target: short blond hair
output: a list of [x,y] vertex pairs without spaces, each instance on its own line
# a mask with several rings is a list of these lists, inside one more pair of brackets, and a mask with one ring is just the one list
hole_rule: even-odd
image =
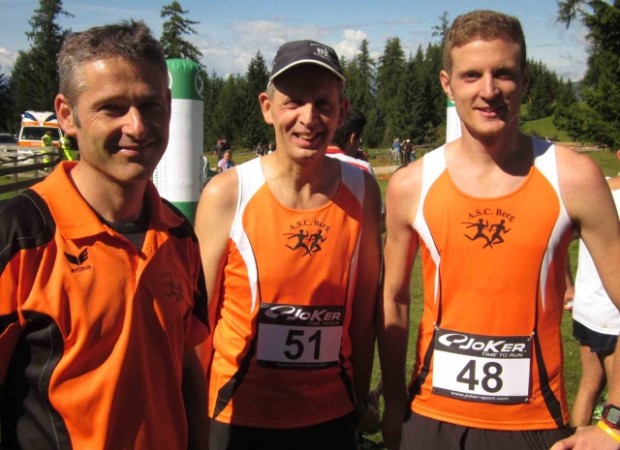
[[452,68],[451,52],[453,48],[462,46],[476,39],[489,40],[500,38],[504,38],[514,42],[520,47],[520,61],[521,69],[524,69],[527,65],[526,45],[524,35],[520,21],[515,17],[494,11],[488,10],[476,10],[456,17],[445,38],[443,57],[444,70],[450,73]]

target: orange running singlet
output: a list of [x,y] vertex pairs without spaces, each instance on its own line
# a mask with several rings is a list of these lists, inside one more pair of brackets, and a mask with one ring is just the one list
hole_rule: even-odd
[[424,284],[424,311],[419,330],[416,361],[410,392],[413,397],[412,409],[421,415],[459,425],[498,430],[527,430],[556,428],[567,423],[568,414],[562,369],[562,353],[560,327],[562,316],[564,266],[572,226],[559,194],[554,147],[545,142],[534,140],[535,163],[524,183],[512,193],[496,198],[476,198],[463,193],[454,185],[446,168],[443,146],[424,157],[423,184],[419,208],[414,225],[420,237]]
[[213,333],[213,355],[207,362],[209,386],[209,416],[219,421],[239,425],[270,428],[293,428],[324,422],[352,412],[351,342],[348,331],[351,305],[357,271],[364,191],[363,172],[341,163],[341,183],[332,201],[316,210],[291,210],[281,205],[267,187],[258,158],[237,167],[240,182],[238,209],[231,230],[220,298],[212,303],[210,313],[217,320]]

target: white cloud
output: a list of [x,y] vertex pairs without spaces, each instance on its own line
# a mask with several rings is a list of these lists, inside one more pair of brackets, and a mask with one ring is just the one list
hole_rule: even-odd
[[334,47],[339,56],[343,56],[349,61],[355,57],[360,52],[360,48],[363,40],[368,38],[367,34],[362,30],[345,29],[343,33],[343,40],[336,44]]
[[10,74],[12,71],[17,55],[6,48],[0,47],[0,73]]
[[219,75],[225,77],[229,74],[244,74],[251,59],[260,51],[268,68],[279,46],[288,41],[303,39],[315,39],[330,43],[323,39],[329,36],[328,29],[313,25],[296,25],[283,20],[259,20],[238,22],[232,25],[229,32],[222,33],[222,28],[203,28],[199,31],[204,31],[198,40],[198,46],[204,57],[202,62],[206,65],[209,73],[215,72]]

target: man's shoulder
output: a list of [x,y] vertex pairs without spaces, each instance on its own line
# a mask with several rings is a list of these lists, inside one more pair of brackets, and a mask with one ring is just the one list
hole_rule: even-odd
[[53,237],[56,227],[46,202],[36,193],[30,189],[12,198],[0,202],[0,264],[3,265],[18,251],[37,247],[50,241]]

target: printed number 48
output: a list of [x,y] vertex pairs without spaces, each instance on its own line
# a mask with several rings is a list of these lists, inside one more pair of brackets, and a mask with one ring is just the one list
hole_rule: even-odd
[[304,342],[304,330],[300,330],[290,329],[288,335],[287,334],[286,345],[290,349],[283,352],[288,359],[297,360],[303,356],[305,349],[305,345],[314,344],[314,351],[313,356],[314,360],[318,360],[320,356],[321,334],[321,330],[319,330],[307,338],[307,342]]
[[471,359],[457,376],[457,381],[461,383],[467,384],[470,391],[473,391],[478,384],[481,384],[483,388],[486,392],[495,393],[501,390],[503,386],[503,382],[500,376],[502,372],[502,367],[499,363],[493,362],[489,362],[483,365],[483,370],[484,376],[479,380],[476,376],[476,361]]

